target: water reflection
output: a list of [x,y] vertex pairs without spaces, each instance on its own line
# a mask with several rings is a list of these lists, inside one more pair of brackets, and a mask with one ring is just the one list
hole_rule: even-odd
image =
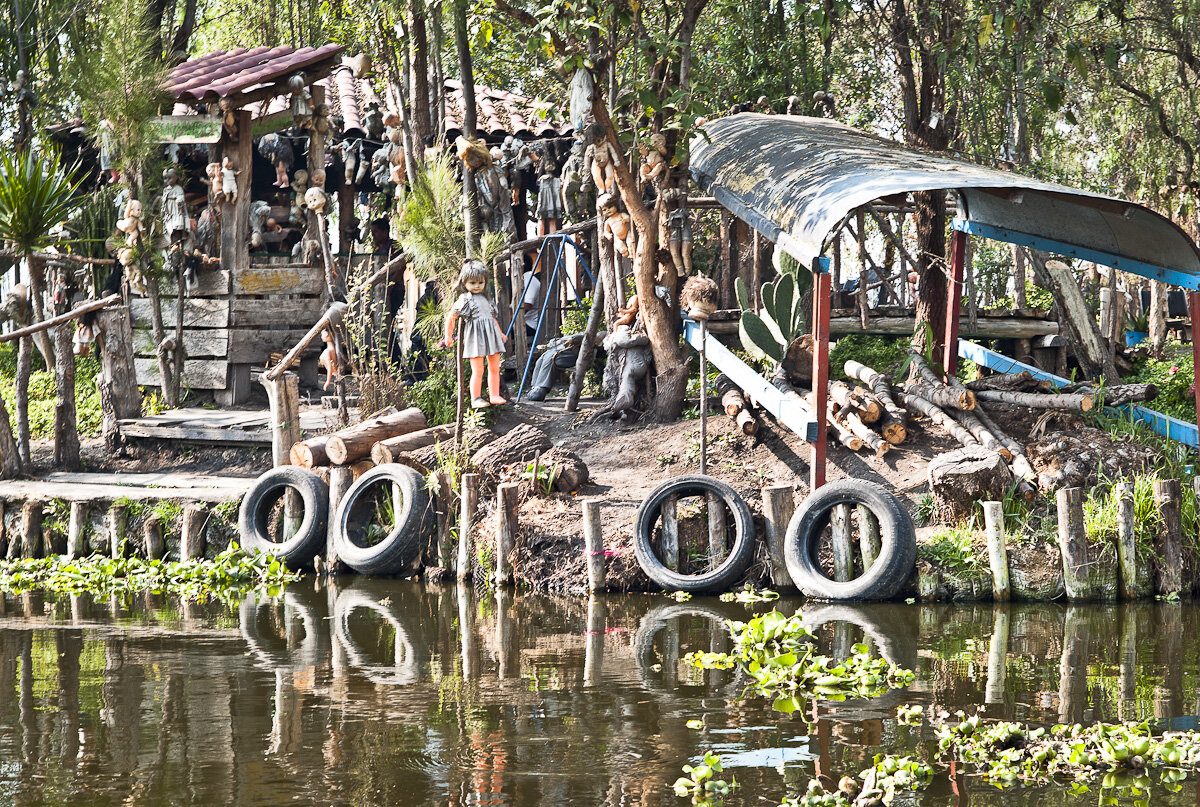
[[[143,596],[98,602],[82,596],[48,601],[34,594],[0,599],[0,801],[17,805],[97,804],[372,805],[672,805],[682,803],[666,789],[682,765],[709,749],[718,751],[743,787],[727,805],[771,804],[817,775],[830,783],[867,765],[880,749],[931,757],[937,746],[929,728],[899,725],[894,718],[897,703],[920,702],[929,710],[981,707],[986,715],[1038,722],[1150,719],[1181,729],[1198,726],[1200,609],[1175,603],[1120,606],[804,606],[823,653],[847,654],[857,641],[918,672],[914,686],[868,702],[825,703],[790,718],[771,712],[766,702],[742,698],[747,681],[736,671],[694,669],[683,660],[688,652],[728,650],[724,621],[752,614],[745,606],[706,599],[679,603],[660,597],[565,598],[349,578],[321,588],[306,580],[275,600],[246,600],[235,608]],[[1060,786],[1000,792],[955,767],[940,767],[937,780],[918,802],[925,805],[1073,804],[1077,798]],[[1195,782],[1178,794],[1154,793],[1153,804],[1195,804]],[[687,721],[703,718],[703,730],[688,729]]]

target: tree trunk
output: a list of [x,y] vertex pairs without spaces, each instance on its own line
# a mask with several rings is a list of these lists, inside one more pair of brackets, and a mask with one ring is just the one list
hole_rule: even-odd
[[916,304],[916,328],[913,339],[913,346],[923,353],[928,345],[928,336],[932,334],[936,361],[940,364],[942,350],[945,345],[945,329],[947,294],[947,278],[942,266],[946,253],[946,205],[944,191],[914,192],[918,252],[917,259],[918,289]]
[[[46,318],[44,303],[46,288],[44,263],[42,259],[30,256],[27,262],[30,278],[30,290],[32,321],[35,324],[43,322]],[[55,367],[52,329],[34,335],[35,344],[42,355],[46,368]]]
[[[463,134],[469,138],[477,137],[476,115],[472,60],[468,37],[466,0],[452,0],[455,37],[459,66],[459,73],[463,103]],[[474,175],[472,170],[464,168],[463,184],[465,208],[464,213],[464,226],[466,242],[466,254],[470,257],[475,257],[478,248],[480,232]]]
[[593,292],[592,305],[565,404],[565,411],[576,411],[583,387],[586,374],[594,360],[596,340],[605,307],[606,295],[603,283],[598,283]]
[[990,401],[1012,405],[1038,409],[1079,411],[1088,412],[1094,407],[1094,397],[1089,394],[1055,394],[1025,393],[1000,390],[985,390],[977,392],[977,396],[980,401]]
[[1045,253],[1033,252],[1033,262],[1035,267],[1045,278],[1061,315],[1067,337],[1086,378],[1102,378],[1113,384],[1119,383],[1120,379],[1112,359],[1104,345],[1093,317],[1074,276],[1067,265],[1059,261],[1047,261]]
[[553,446],[547,435],[540,430],[524,423],[476,451],[472,458],[472,463],[484,474],[492,478],[498,478],[505,466],[514,464],[523,465],[532,461],[538,456],[549,451]]
[[119,423],[121,419],[138,417],[141,410],[141,395],[136,382],[136,373],[133,361],[133,338],[129,320],[128,309],[124,307],[115,307],[97,313],[96,323],[99,331],[96,346],[101,362],[101,371],[96,378],[102,409],[102,429],[107,450],[115,453],[120,447]]
[[428,67],[428,42],[426,18],[425,0],[410,0],[411,81],[410,101],[413,123],[413,133],[419,148],[423,148],[429,142],[432,135],[432,124],[430,112],[430,95]]
[[1150,311],[1148,319],[1151,348],[1155,355],[1160,355],[1165,345],[1167,332],[1166,323],[1168,308],[1168,287],[1163,283],[1158,281],[1150,280]]
[[[56,394],[55,411],[54,463],[58,467],[73,471],[80,469],[80,443],[77,425],[75,398],[75,359],[72,347],[73,335],[72,323],[65,322],[54,329],[56,362],[55,369]],[[69,308],[69,301],[64,299],[59,314],[66,313]]]
[[158,365],[160,389],[167,408],[175,408],[178,403],[173,397],[174,388],[172,366],[164,346],[166,337],[161,308],[161,299],[157,278],[147,276],[146,285],[151,304],[151,325]]
[[22,465],[27,467],[31,464],[29,415],[28,404],[28,393],[31,370],[32,348],[31,337],[22,337],[19,341],[15,382],[15,397],[18,449]]
[[12,434],[10,417],[2,397],[0,397],[0,479],[11,479],[17,477],[22,471],[23,466],[17,444]]

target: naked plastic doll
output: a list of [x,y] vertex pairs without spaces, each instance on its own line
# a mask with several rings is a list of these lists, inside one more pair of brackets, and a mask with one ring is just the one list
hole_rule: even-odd
[[322,331],[321,337],[325,345],[318,360],[318,367],[326,369],[327,377],[322,389],[329,390],[339,372],[339,362],[333,339],[332,333],[327,329]]
[[610,237],[617,252],[627,258],[632,258],[635,250],[634,230],[628,213],[620,212],[615,197],[611,194],[604,194],[598,201],[598,207],[604,218],[603,235]]
[[[462,354],[471,364],[470,390],[473,408],[479,409],[508,403],[500,394],[501,375],[500,362],[506,339],[491,302],[484,293],[490,273],[486,265],[476,260],[467,260],[460,273],[457,288],[461,293],[446,320],[444,346],[453,346],[456,327],[461,321],[460,336],[463,348]],[[486,363],[488,374],[489,398],[482,396],[482,375]]]
[[237,179],[236,172],[232,158],[227,156],[222,159],[221,182],[221,189],[224,200],[230,203],[235,203],[237,198]]

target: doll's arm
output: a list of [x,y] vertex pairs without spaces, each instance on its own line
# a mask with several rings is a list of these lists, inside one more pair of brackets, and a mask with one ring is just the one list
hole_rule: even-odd
[[505,333],[503,328],[500,324],[499,320],[495,317],[493,317],[493,321],[495,324],[498,332],[499,332],[502,344],[507,342],[508,338]]
[[457,312],[452,311],[448,316],[446,321],[445,336],[443,344],[451,347],[454,343],[454,333],[456,324],[459,317]]

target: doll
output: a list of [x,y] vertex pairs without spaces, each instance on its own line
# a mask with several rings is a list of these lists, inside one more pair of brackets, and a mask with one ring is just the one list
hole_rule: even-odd
[[184,191],[178,182],[178,171],[173,168],[166,168],[163,173],[164,186],[161,198],[161,210],[163,221],[163,230],[169,242],[173,243],[186,240],[189,227]]
[[615,186],[615,170],[613,166],[613,154],[611,145],[604,139],[589,148],[591,155],[590,172],[598,194],[607,194],[612,192]]
[[[461,293],[446,320],[445,338],[442,344],[446,346],[453,345],[456,324],[461,320],[462,356],[470,360],[471,368],[470,388],[473,408],[479,409],[508,403],[500,394],[501,375],[500,362],[506,338],[496,316],[492,303],[484,294],[489,276],[487,265],[477,260],[466,260],[461,270],[457,286]],[[488,369],[489,398],[482,397],[482,378],[485,361]]]
[[237,178],[234,163],[231,157],[227,156],[223,158],[221,165],[221,195],[226,202],[232,203],[236,203],[237,195]]
[[616,199],[612,194],[605,194],[599,198],[597,205],[604,220],[602,234],[612,239],[614,247],[621,256],[628,258],[633,258],[635,247],[634,232],[630,217],[627,213],[619,211]]
[[653,182],[666,171],[666,137],[659,132],[655,132],[650,137],[649,143],[643,142],[639,147],[643,163],[639,170],[639,175],[643,185]]
[[562,183],[556,172],[556,167],[553,160],[547,157],[542,160],[542,172],[538,182],[538,196],[536,214],[538,221],[539,235],[547,235],[556,232],[565,213],[562,200]]
[[275,186],[281,188],[289,187],[288,173],[294,161],[294,152],[288,139],[282,137],[277,133],[268,133],[261,138],[258,147],[259,153],[268,159],[275,169],[276,177]]
[[126,235],[125,245],[132,248],[137,245],[145,231],[145,227],[141,220],[143,213],[143,205],[139,200],[133,199],[126,203],[123,218],[117,221],[117,229]]
[[339,372],[339,363],[332,333],[326,329],[321,332],[321,337],[325,345],[318,360],[318,367],[326,369],[327,377],[322,389],[329,390]]

